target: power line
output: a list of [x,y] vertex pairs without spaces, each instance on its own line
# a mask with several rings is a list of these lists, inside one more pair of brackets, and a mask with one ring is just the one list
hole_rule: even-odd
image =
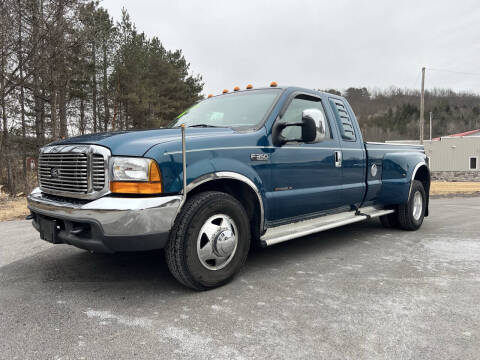
[[419,78],[421,73],[421,69],[419,69],[417,73],[417,75],[414,82],[412,86],[412,88],[417,88],[418,84],[417,86],[418,80]]
[[449,70],[445,69],[430,68],[426,68],[426,69],[434,71],[450,73],[457,74],[467,75],[480,76],[480,73],[465,72]]

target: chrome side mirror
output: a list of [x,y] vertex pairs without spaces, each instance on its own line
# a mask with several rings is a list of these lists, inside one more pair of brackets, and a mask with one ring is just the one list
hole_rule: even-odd
[[[305,125],[310,122],[313,125],[307,126],[302,126],[302,137],[305,142],[309,143],[314,142],[318,142],[324,140],[326,136],[326,121],[323,113],[321,110],[314,108],[310,109],[307,109],[302,112],[302,121]],[[305,133],[304,135],[304,131],[310,132],[309,134]],[[314,134],[311,132],[314,131]]]
[[[321,141],[325,138],[326,134],[325,125],[326,127],[326,121],[323,112],[318,109],[313,108],[311,109],[307,109],[302,112],[301,122],[295,123],[288,123],[280,121],[275,122],[272,131],[273,142],[275,146],[281,146],[288,142],[296,142],[313,143]],[[300,138],[290,139],[285,138],[282,134],[282,131],[288,127],[301,127],[301,134]]]

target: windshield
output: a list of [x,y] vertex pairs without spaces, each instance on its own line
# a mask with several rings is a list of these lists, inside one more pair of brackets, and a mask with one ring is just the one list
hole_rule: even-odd
[[184,123],[188,127],[196,126],[201,127],[217,127],[250,128],[254,127],[261,122],[273,104],[275,100],[280,93],[279,89],[267,89],[265,90],[253,90],[244,92],[222,95],[210,98],[200,102],[183,113],[174,121],[167,126],[170,127],[177,127]]

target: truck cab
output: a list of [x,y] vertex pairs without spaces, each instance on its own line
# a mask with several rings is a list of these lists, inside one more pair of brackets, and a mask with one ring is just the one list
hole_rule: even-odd
[[365,143],[354,113],[346,99],[340,96],[296,87],[279,87],[272,83],[272,87],[236,91],[207,98],[184,112],[163,129],[116,132],[88,135],[55,142],[41,149],[39,160],[39,186],[28,197],[31,218],[42,239],[55,243],[64,243],[97,252],[136,251],[165,248],[166,261],[172,273],[182,284],[203,291],[227,283],[244,264],[251,246],[268,246],[324,230],[376,217],[386,226],[414,230],[419,228],[428,212],[430,175],[423,146],[375,143]]

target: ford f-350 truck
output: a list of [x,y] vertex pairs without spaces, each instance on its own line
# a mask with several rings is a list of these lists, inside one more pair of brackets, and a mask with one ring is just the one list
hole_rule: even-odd
[[423,146],[364,142],[355,116],[345,97],[294,87],[270,87],[253,90],[250,86],[245,90],[226,93],[203,100],[183,113],[166,128],[153,130],[109,132],[82,136],[56,142],[42,148],[39,157],[39,186],[28,197],[29,216],[42,239],[57,244],[68,244],[95,252],[143,251],[163,248],[170,272],[183,284],[197,290],[209,289],[227,283],[241,268],[252,245],[264,247],[321,231],[379,216],[383,226],[417,230],[428,213],[430,174]]

